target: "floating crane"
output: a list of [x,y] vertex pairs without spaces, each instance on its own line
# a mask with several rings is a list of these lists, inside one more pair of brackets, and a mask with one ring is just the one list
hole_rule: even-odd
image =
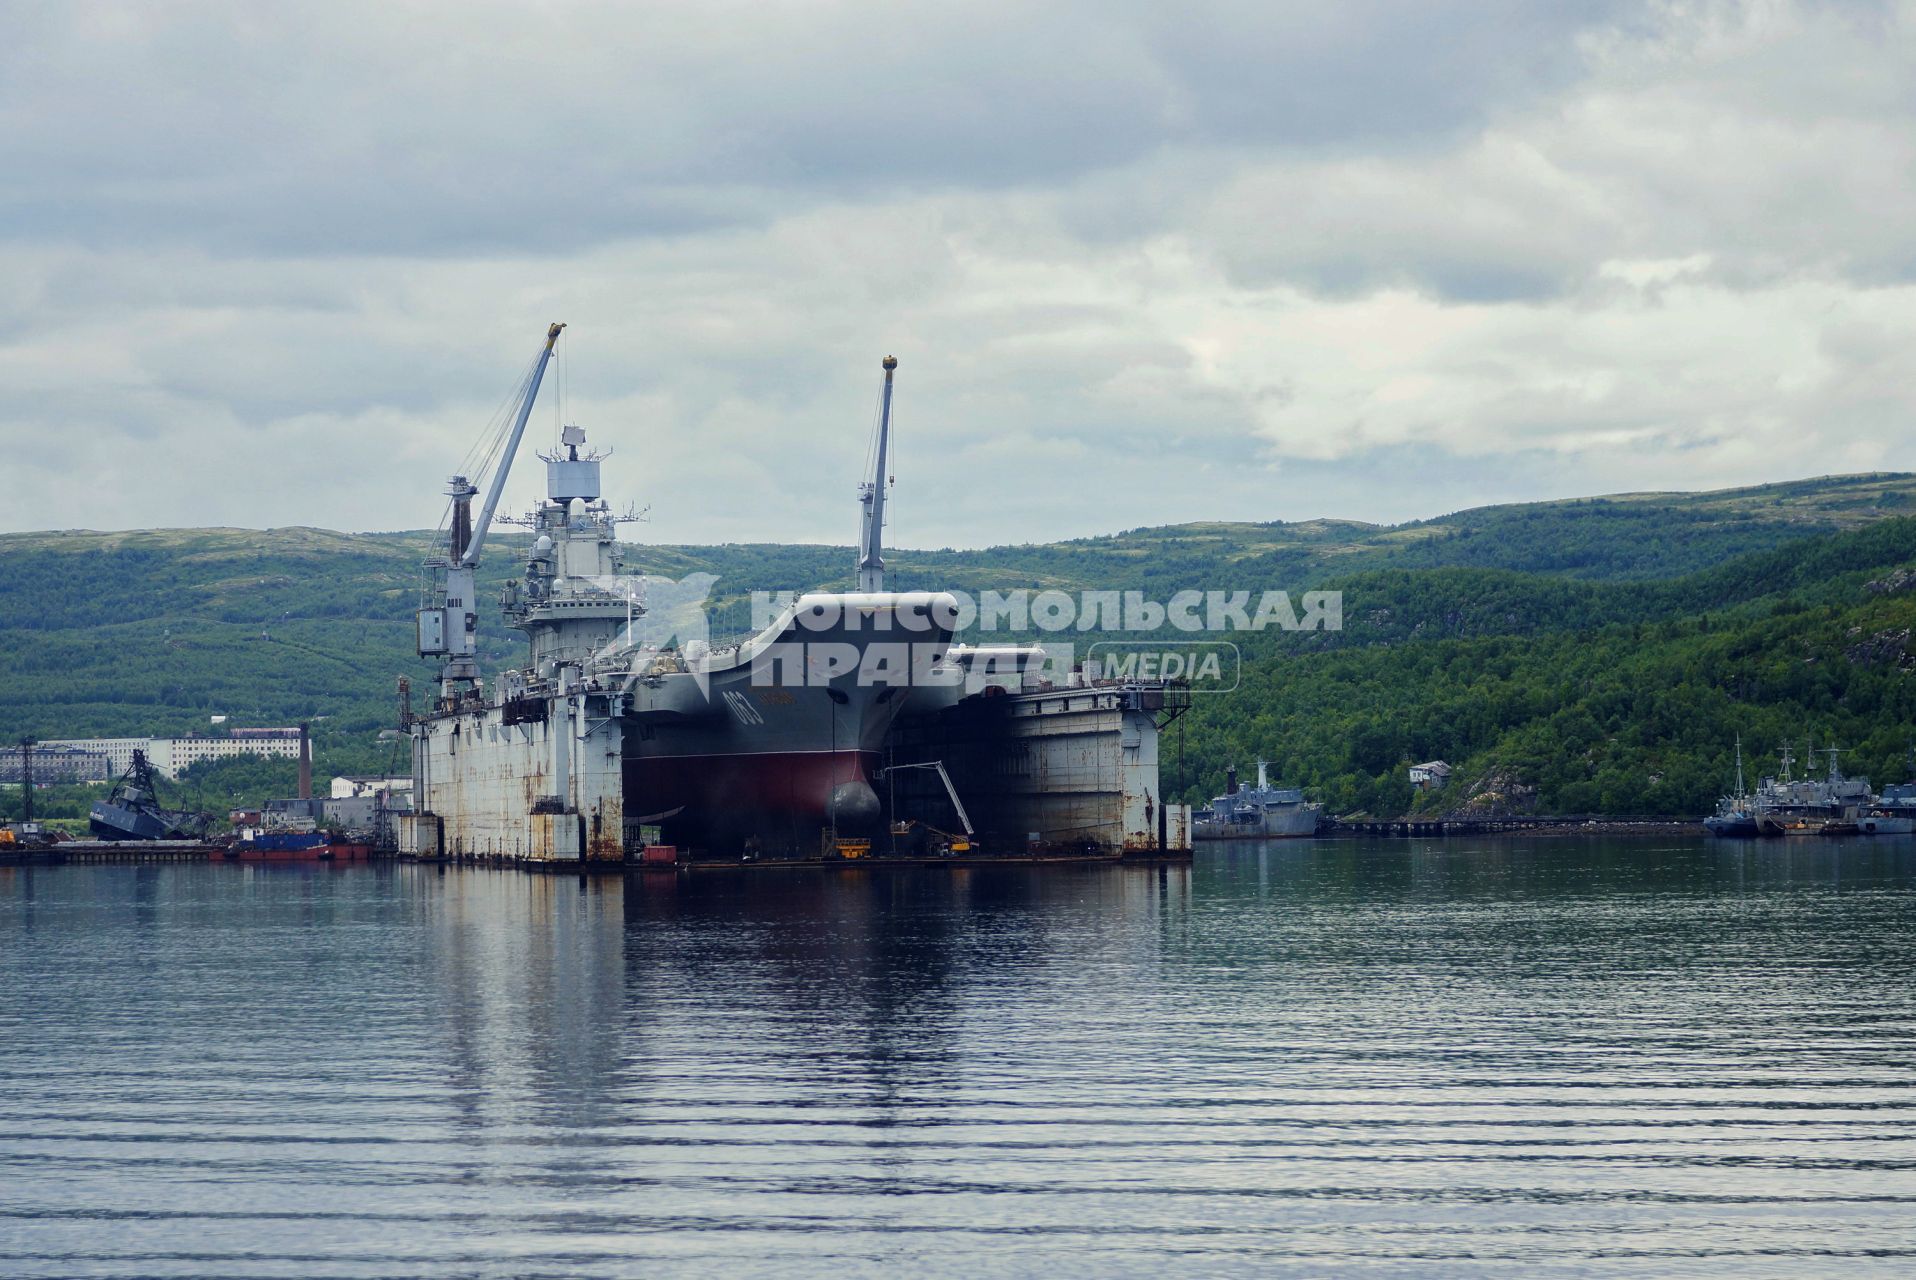
[[518,400],[513,425],[499,457],[476,522],[471,515],[470,501],[479,491],[463,474],[451,477],[448,491],[453,507],[446,558],[427,562],[438,580],[417,616],[417,651],[421,657],[446,657],[442,678],[442,696],[454,697],[462,686],[469,687],[479,678],[475,659],[477,622],[475,570],[515,455],[564,324],[552,323]]

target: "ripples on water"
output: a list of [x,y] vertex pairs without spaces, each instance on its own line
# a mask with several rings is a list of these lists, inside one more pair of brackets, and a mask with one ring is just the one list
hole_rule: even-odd
[[1916,1263],[1916,855],[1907,844],[1728,845],[1550,840],[1526,843],[1294,842],[1201,854],[1195,868],[707,873],[592,882],[422,868],[78,867],[0,870],[0,1274],[11,1276],[869,1274],[1350,1273],[1907,1274]]

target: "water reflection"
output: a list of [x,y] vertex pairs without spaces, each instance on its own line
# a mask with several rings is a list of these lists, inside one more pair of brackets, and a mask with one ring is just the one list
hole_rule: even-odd
[[1749,844],[1575,839],[1281,843],[1206,851],[1195,867],[698,872],[586,880],[419,868],[68,867],[0,869],[0,1073],[0,1270],[8,1274],[651,1274],[662,1268],[886,1274],[937,1267],[985,1274],[1469,1269],[1818,1274],[1839,1258],[1900,1268],[1915,1248],[1916,852],[1909,841]]

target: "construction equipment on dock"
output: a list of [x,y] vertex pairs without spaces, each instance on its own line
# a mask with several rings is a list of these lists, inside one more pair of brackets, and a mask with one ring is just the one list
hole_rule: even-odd
[[897,771],[922,769],[934,771],[942,783],[947,797],[962,829],[962,836],[937,829],[922,821],[894,821],[891,827],[891,834],[894,838],[912,835],[915,827],[921,827],[930,834],[943,840],[942,853],[965,853],[970,851],[976,831],[942,760],[933,760],[887,765],[878,775],[881,779]]

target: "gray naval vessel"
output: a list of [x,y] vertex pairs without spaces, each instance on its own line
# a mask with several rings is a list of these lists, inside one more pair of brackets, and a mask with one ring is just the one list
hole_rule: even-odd
[[[418,855],[561,861],[619,860],[653,826],[661,844],[778,857],[817,855],[825,842],[874,834],[882,815],[874,783],[881,748],[916,676],[947,665],[956,601],[949,593],[885,591],[882,552],[884,485],[894,360],[886,358],[876,471],[860,493],[864,524],[857,591],[802,595],[768,626],[739,644],[712,648],[703,636],[702,599],[685,599],[675,584],[628,577],[601,481],[602,461],[578,426],[566,427],[559,450],[544,455],[547,493],[527,519],[532,537],[523,573],[500,601],[508,623],[529,638],[526,662],[484,685],[476,666],[476,572],[511,462],[563,325],[554,324],[524,381],[482,507],[471,510],[480,489],[464,476],[453,476],[445,550],[428,562],[429,580],[418,616],[418,653],[444,663],[431,710],[406,718],[412,748],[415,812],[400,823],[400,850]],[[908,655],[904,664],[865,661],[878,644]],[[661,586],[672,600],[645,598]]]
[[92,804],[89,811],[89,830],[96,839],[115,841],[199,840],[205,837],[210,821],[209,815],[164,808],[159,800],[156,772],[142,751],[134,750],[129,768],[114,784],[107,797]]
[[[1826,777],[1793,777],[1794,758],[1787,744],[1781,751],[1782,774],[1762,779],[1752,805],[1759,836],[1837,835],[1856,834],[1861,830],[1860,821],[1873,800],[1868,779],[1845,777],[1838,768],[1837,749],[1826,749],[1829,759]],[[1812,748],[1806,757],[1812,762],[1816,753]]]
[[1746,791],[1740,735],[1735,746],[1735,788],[1733,792],[1720,798],[1716,810],[1702,821],[1710,835],[1727,838],[1752,838],[1761,834],[1755,807],[1755,799]]
[[1239,788],[1236,765],[1228,766],[1225,793],[1215,798],[1207,809],[1199,809],[1193,816],[1193,836],[1199,840],[1260,839],[1314,836],[1322,817],[1322,804],[1307,802],[1301,789],[1270,785],[1267,772],[1268,762],[1257,761],[1257,781],[1254,787]]
[[1887,785],[1858,821],[1862,834],[1899,835],[1916,834],[1916,780]]
[[[1795,776],[1796,757],[1787,743],[1780,751],[1780,773],[1763,777],[1754,793],[1744,793],[1740,737],[1737,746],[1736,792],[1722,798],[1715,813],[1704,819],[1704,827],[1713,835],[1736,838],[1794,836],[1901,835],[1916,832],[1916,782],[1892,785],[1879,796],[1871,794],[1869,779],[1844,776],[1838,765],[1838,748],[1824,748],[1829,760],[1825,776]],[[1812,762],[1817,752],[1812,748],[1805,757]]]

